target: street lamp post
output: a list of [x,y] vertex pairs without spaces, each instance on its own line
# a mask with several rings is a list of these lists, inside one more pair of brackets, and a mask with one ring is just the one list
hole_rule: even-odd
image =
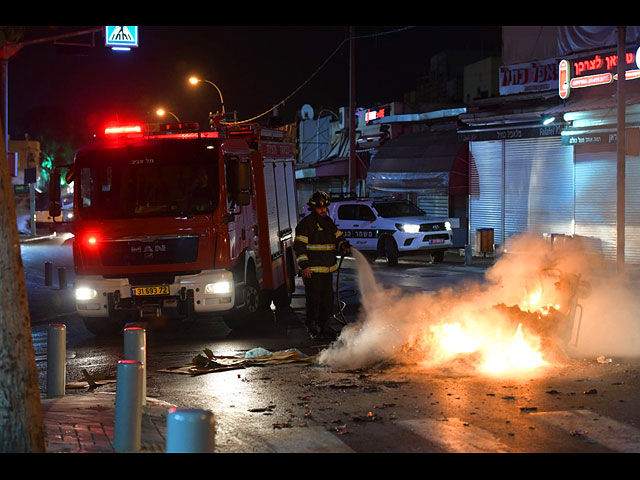
[[169,114],[173,116],[175,118],[177,122],[180,122],[180,119],[173,113],[169,111],[167,111],[161,108],[159,108],[156,110],[156,114],[161,117],[165,115],[165,114]]
[[207,83],[213,86],[217,91],[220,97],[221,105],[221,110],[223,117],[225,114],[225,110],[223,97],[221,92],[217,85],[210,81],[205,79],[200,79],[194,76],[193,76],[189,78],[189,82],[193,85],[197,85],[198,83],[203,82]]

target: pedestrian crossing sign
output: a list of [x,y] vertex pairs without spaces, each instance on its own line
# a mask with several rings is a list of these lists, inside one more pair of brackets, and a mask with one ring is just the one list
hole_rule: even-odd
[[127,47],[129,48],[138,46],[138,26],[105,26],[105,46],[110,47]]

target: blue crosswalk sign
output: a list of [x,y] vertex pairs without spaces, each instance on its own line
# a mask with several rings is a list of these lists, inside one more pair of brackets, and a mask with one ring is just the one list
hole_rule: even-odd
[[112,47],[138,47],[138,26],[105,26],[105,46]]

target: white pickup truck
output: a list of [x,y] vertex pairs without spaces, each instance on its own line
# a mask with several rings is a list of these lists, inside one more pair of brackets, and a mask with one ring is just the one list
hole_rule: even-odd
[[451,225],[448,219],[431,218],[423,211],[409,201],[403,200],[372,198],[360,198],[356,199],[343,199],[332,201],[329,207],[329,215],[355,248],[372,257],[386,257],[388,265],[397,265],[399,256],[420,253],[430,253],[433,262],[441,262],[447,249],[453,246]]

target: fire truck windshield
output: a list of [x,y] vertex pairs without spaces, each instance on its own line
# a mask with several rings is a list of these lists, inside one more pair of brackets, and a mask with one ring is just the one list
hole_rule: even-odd
[[217,149],[206,149],[203,143],[165,140],[159,145],[132,146],[93,150],[77,156],[75,164],[79,215],[87,219],[154,217],[162,216],[179,216],[201,214],[211,212],[216,208],[219,195],[217,167]]

